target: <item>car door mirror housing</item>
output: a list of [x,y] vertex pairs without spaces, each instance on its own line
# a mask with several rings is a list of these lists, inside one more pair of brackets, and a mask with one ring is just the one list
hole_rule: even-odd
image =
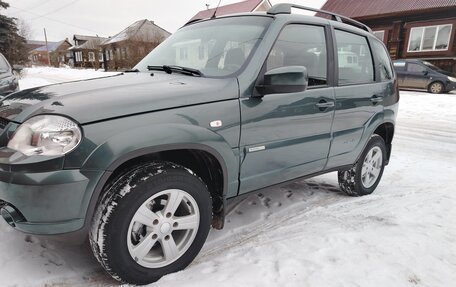
[[429,71],[428,70],[424,70],[423,72],[423,76],[424,74],[425,76],[428,75]]
[[286,66],[273,69],[269,71],[264,74],[263,83],[256,85],[257,95],[261,97],[268,94],[288,93],[292,93],[305,91],[308,85],[308,73],[306,67],[302,66]]

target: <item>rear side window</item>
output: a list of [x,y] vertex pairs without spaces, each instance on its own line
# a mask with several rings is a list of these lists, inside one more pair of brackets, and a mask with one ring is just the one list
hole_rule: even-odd
[[372,42],[372,46],[374,53],[377,57],[379,63],[380,77],[381,81],[387,81],[392,79],[393,72],[388,54],[384,46],[379,42],[375,40],[373,41]]
[[308,73],[309,81],[308,85],[311,86],[327,85],[327,52],[324,28],[320,26],[302,25],[294,24],[287,26],[283,29],[269,55],[266,64],[266,71],[279,67],[290,66],[302,66],[306,67]]
[[369,83],[374,81],[374,72],[371,52],[367,41],[366,37],[343,31],[337,30],[335,32],[336,38],[338,61],[339,84],[343,85],[348,84],[352,84]]
[[405,71],[406,63],[405,61],[396,61],[394,62],[393,63],[394,69],[397,71]]

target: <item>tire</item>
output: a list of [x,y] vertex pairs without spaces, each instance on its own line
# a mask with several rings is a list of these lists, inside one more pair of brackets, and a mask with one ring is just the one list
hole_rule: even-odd
[[367,144],[358,161],[351,169],[338,172],[338,181],[341,190],[348,195],[353,196],[361,196],[371,194],[377,186],[382,176],[386,160],[386,147],[383,138],[378,135],[374,134],[370,139]]
[[444,87],[442,83],[437,81],[435,82],[433,82],[429,85],[428,90],[430,93],[439,94],[443,92],[444,91]]
[[155,282],[164,275],[182,270],[192,262],[201,249],[207,237],[210,228],[212,217],[212,207],[210,194],[206,186],[201,179],[188,170],[181,166],[166,162],[155,162],[150,164],[137,167],[122,175],[112,184],[108,187],[98,207],[92,223],[90,235],[90,242],[94,255],[104,268],[114,279],[126,283],[141,285]]

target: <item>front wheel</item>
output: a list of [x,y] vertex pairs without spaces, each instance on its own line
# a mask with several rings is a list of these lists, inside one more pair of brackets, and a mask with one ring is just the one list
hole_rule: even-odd
[[351,169],[338,172],[338,178],[340,189],[347,194],[353,196],[361,196],[370,194],[375,190],[382,176],[386,160],[386,147],[383,138],[378,135],[374,134],[368,142],[358,161]]
[[440,82],[434,82],[430,84],[428,90],[431,93],[438,94],[443,92],[444,91],[444,87],[442,83]]
[[93,251],[98,260],[109,274],[116,279],[123,282],[142,285],[154,282],[164,275],[182,270],[196,257],[206,240],[210,227],[212,216],[211,200],[209,192],[205,184],[196,176],[183,167],[168,162],[158,162],[139,167],[119,177],[113,185],[108,189],[101,202],[94,218],[90,235],[90,240]]

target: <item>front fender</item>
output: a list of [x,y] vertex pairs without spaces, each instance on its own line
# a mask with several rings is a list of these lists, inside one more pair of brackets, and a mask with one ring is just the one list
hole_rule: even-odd
[[117,134],[109,138],[95,149],[83,164],[82,170],[96,170],[113,171],[119,166],[126,161],[136,157],[157,152],[181,149],[193,149],[202,150],[210,153],[217,158],[224,171],[224,180],[226,184],[224,190],[224,194],[233,195],[237,194],[237,176],[239,167],[236,155],[236,149],[233,150],[223,137],[211,130],[197,126],[181,124],[161,124],[154,126],[146,126],[128,130]]

